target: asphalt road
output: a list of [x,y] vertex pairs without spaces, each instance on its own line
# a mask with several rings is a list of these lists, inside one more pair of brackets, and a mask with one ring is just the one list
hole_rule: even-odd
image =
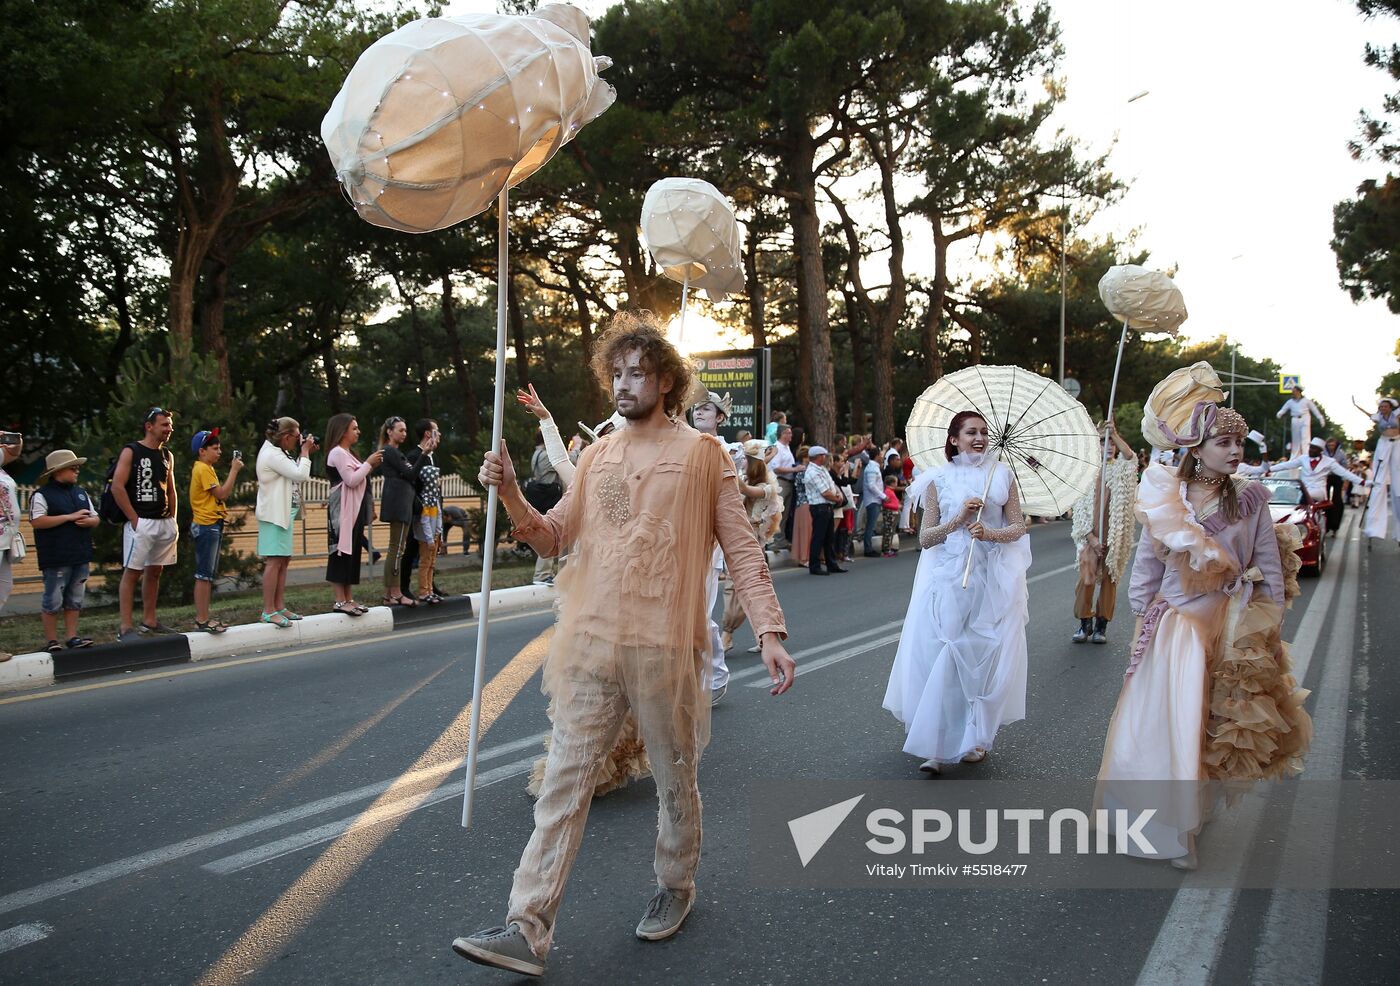
[[[492,623],[479,790],[472,829],[458,826],[474,625],[430,629],[354,644],[98,680],[0,700],[0,845],[0,983],[451,983],[512,981],[513,976],[465,963],[449,949],[454,936],[501,920],[513,869],[532,825],[524,779],[547,724],[536,671],[553,616],[534,612]],[[651,893],[656,804],[650,780],[596,802],[559,921],[547,979],[559,983],[1096,982],[1392,982],[1400,963],[1400,891],[1344,891],[1307,895],[1244,891],[1167,890],[758,890],[749,870],[748,825],[751,800],[771,778],[909,780],[918,776],[895,721],[879,708],[917,556],[909,551],[892,560],[858,559],[849,575],[814,580],[798,569],[779,572],[777,583],[803,673],[790,694],[772,699],[754,672],[736,681],[714,718],[714,738],[700,769],[706,831],[697,906],[679,936],[665,943],[640,943],[631,932]],[[1349,524],[1322,579],[1305,581],[1284,633],[1312,640],[1306,680],[1318,724],[1316,772],[1344,777],[1393,778],[1400,749],[1400,682],[1389,667],[1400,635],[1400,551],[1388,544],[1367,553]],[[1112,626],[1110,646],[1071,645],[1072,555],[1066,524],[1033,529],[1028,719],[1003,730],[993,755],[967,776],[1008,779],[1093,776],[1126,661],[1129,619]],[[759,664],[744,630],[729,663],[739,673]]]

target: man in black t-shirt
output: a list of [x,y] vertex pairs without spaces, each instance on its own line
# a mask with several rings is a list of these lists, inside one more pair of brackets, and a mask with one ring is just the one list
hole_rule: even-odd
[[[143,438],[124,447],[118,457],[111,484],[112,495],[128,522],[123,525],[123,574],[119,589],[120,627],[118,641],[131,639],[139,635],[172,633],[177,632],[160,623],[157,616],[157,601],[162,567],[175,563],[178,538],[177,513],[178,500],[174,478],[174,458],[165,445],[173,431],[173,421],[170,411],[153,406],[143,420]],[[143,619],[139,626],[133,626],[134,595],[138,580],[142,585]]]

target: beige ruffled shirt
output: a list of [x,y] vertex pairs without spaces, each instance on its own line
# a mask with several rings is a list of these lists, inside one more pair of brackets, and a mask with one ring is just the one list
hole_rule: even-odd
[[[719,443],[681,422],[674,422],[654,463],[639,469],[629,465],[629,451],[638,440],[625,430],[608,435],[583,452],[575,478],[558,504],[543,516],[531,507],[511,535],[548,558],[570,549],[566,590],[570,601],[562,615],[572,617],[573,627],[561,623],[560,632],[581,633],[622,646],[667,647],[677,613],[703,609],[703,592],[694,599],[678,598],[683,570],[703,574],[717,541],[739,598],[757,634],[775,632],[786,636],[786,627],[762,550],[755,540],[731,458]],[[697,522],[711,525],[697,543],[704,545],[699,558],[681,558],[682,529]],[[699,478],[698,457],[710,455],[716,460],[705,464],[715,478],[707,495],[693,487]],[[705,648],[709,624],[697,616],[693,621],[697,648]],[[705,518],[702,499],[708,499],[711,518]]]

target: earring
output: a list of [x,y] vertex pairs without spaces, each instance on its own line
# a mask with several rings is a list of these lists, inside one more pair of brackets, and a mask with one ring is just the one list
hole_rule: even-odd
[[1193,475],[1199,476],[1202,470],[1202,462],[1199,456],[1193,456],[1194,460]]

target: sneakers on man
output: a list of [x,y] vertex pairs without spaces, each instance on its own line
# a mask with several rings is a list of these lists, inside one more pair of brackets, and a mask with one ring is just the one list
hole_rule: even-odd
[[517,923],[512,923],[507,927],[496,927],[483,930],[471,935],[455,939],[452,946],[456,953],[473,962],[530,976],[542,976],[544,971],[544,962],[535,956]]
[[638,938],[649,941],[659,941],[670,937],[676,933],[691,909],[693,897],[682,897],[670,889],[660,888],[648,904],[645,914],[635,930]]
[[717,688],[712,689],[711,696],[711,706],[713,707],[718,704],[727,692],[727,683]]

